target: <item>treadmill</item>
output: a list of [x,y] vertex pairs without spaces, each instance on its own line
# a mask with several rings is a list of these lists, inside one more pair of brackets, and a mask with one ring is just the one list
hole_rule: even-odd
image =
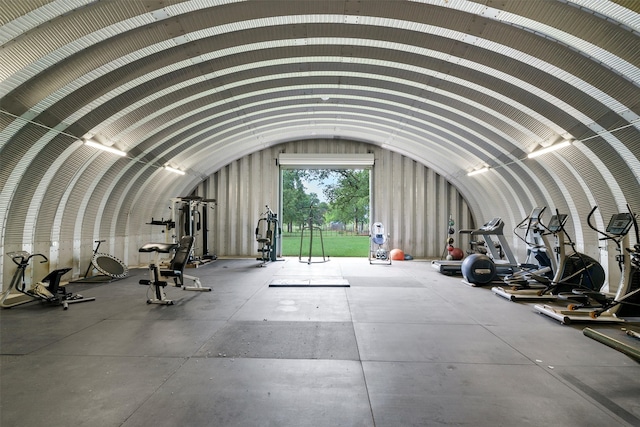
[[[504,223],[500,217],[495,217],[480,228],[469,232],[470,236],[481,236],[484,240],[490,256],[495,261],[497,273],[501,275],[510,274],[513,272],[513,266],[517,265],[515,258],[503,233]],[[447,275],[462,275],[462,266],[463,260],[433,260],[432,267],[438,269],[440,273]],[[501,259],[500,249],[506,257],[506,261]],[[497,238],[499,243],[499,248],[495,243],[493,238]],[[465,231],[461,229],[460,233]]]

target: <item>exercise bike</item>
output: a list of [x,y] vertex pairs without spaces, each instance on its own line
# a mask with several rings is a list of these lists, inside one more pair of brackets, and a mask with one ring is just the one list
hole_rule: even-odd
[[636,216],[627,205],[629,212],[613,214],[605,231],[598,230],[592,223],[591,219],[598,206],[592,209],[588,217],[587,222],[590,227],[602,236],[601,241],[613,241],[619,253],[616,257],[621,272],[620,281],[616,294],[612,296],[597,289],[591,289],[585,286],[575,287],[569,292],[558,293],[559,297],[570,302],[565,309],[557,308],[547,305],[535,305],[534,310],[567,324],[573,321],[584,322],[625,322],[625,317],[640,317],[640,244],[636,243],[632,249],[629,243],[629,231],[633,225],[636,235],[636,242],[640,241]]
[[19,251],[6,253],[17,266],[17,268],[7,290],[0,294],[0,307],[4,308],[8,308],[32,302],[38,301],[50,305],[62,305],[64,310],[68,310],[68,305],[74,303],[86,302],[95,300],[95,297],[84,297],[81,295],[67,292],[65,286],[60,286],[60,281],[62,276],[71,270],[71,268],[56,269],[49,273],[44,278],[27,289],[25,279],[25,272],[31,260],[37,257],[43,258],[42,263],[48,263],[48,258],[44,255],[39,253],[33,254],[23,251]]

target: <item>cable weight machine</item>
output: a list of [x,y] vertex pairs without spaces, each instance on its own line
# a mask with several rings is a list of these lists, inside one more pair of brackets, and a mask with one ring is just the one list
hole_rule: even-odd
[[277,243],[282,234],[282,230],[278,221],[277,214],[272,211],[270,207],[266,205],[266,211],[260,214],[261,217],[258,221],[255,231],[255,236],[259,246],[258,249],[260,256],[257,260],[262,262],[257,266],[261,267],[269,262],[278,261],[277,256]]
[[[193,236],[195,242],[190,262],[200,264],[217,259],[217,255],[209,253],[208,230],[208,220],[209,210],[213,210],[216,205],[216,199],[205,199],[200,196],[186,196],[182,197],[170,198],[172,217],[169,221],[174,224],[175,229],[174,242],[179,242],[183,236]],[[197,238],[201,231],[202,256],[197,255],[198,251]]]
[[150,225],[160,225],[164,227],[164,231],[163,229],[162,232],[165,236],[166,243],[170,243],[176,235],[171,236],[171,230],[175,229],[175,221],[169,219],[165,220],[164,218],[157,220],[152,217],[151,221],[145,224]]

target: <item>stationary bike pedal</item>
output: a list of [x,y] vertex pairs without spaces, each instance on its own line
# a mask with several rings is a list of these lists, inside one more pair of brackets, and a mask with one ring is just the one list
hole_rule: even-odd
[[150,285],[151,283],[151,281],[147,279],[141,279],[140,281],[139,279],[139,284],[142,285]]

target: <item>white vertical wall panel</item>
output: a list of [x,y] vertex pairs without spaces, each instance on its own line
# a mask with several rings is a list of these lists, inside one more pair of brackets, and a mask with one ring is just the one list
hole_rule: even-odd
[[220,256],[253,256],[257,247],[254,240],[255,225],[268,204],[275,212],[279,208],[278,191],[278,176],[279,170],[276,164],[277,151],[273,149],[267,149],[244,157],[226,166],[207,179],[211,191],[210,196],[217,200],[216,213],[210,226],[210,233],[209,238],[211,251]]
[[[417,258],[439,258],[444,250],[449,214],[453,216],[457,229],[473,227],[474,221],[468,206],[455,187],[431,170],[405,156],[369,144],[339,140],[312,140],[291,142],[268,148],[244,157],[224,167],[207,179],[210,190],[208,197],[217,199],[218,205],[210,225],[210,250],[220,256],[255,256],[257,247],[254,234],[255,226],[266,204],[278,213],[280,207],[278,153],[310,153],[327,154],[340,153],[349,154],[374,153],[375,161],[371,177],[372,215],[370,220],[383,222],[390,235],[389,245]],[[467,241],[456,240],[466,250]]]

